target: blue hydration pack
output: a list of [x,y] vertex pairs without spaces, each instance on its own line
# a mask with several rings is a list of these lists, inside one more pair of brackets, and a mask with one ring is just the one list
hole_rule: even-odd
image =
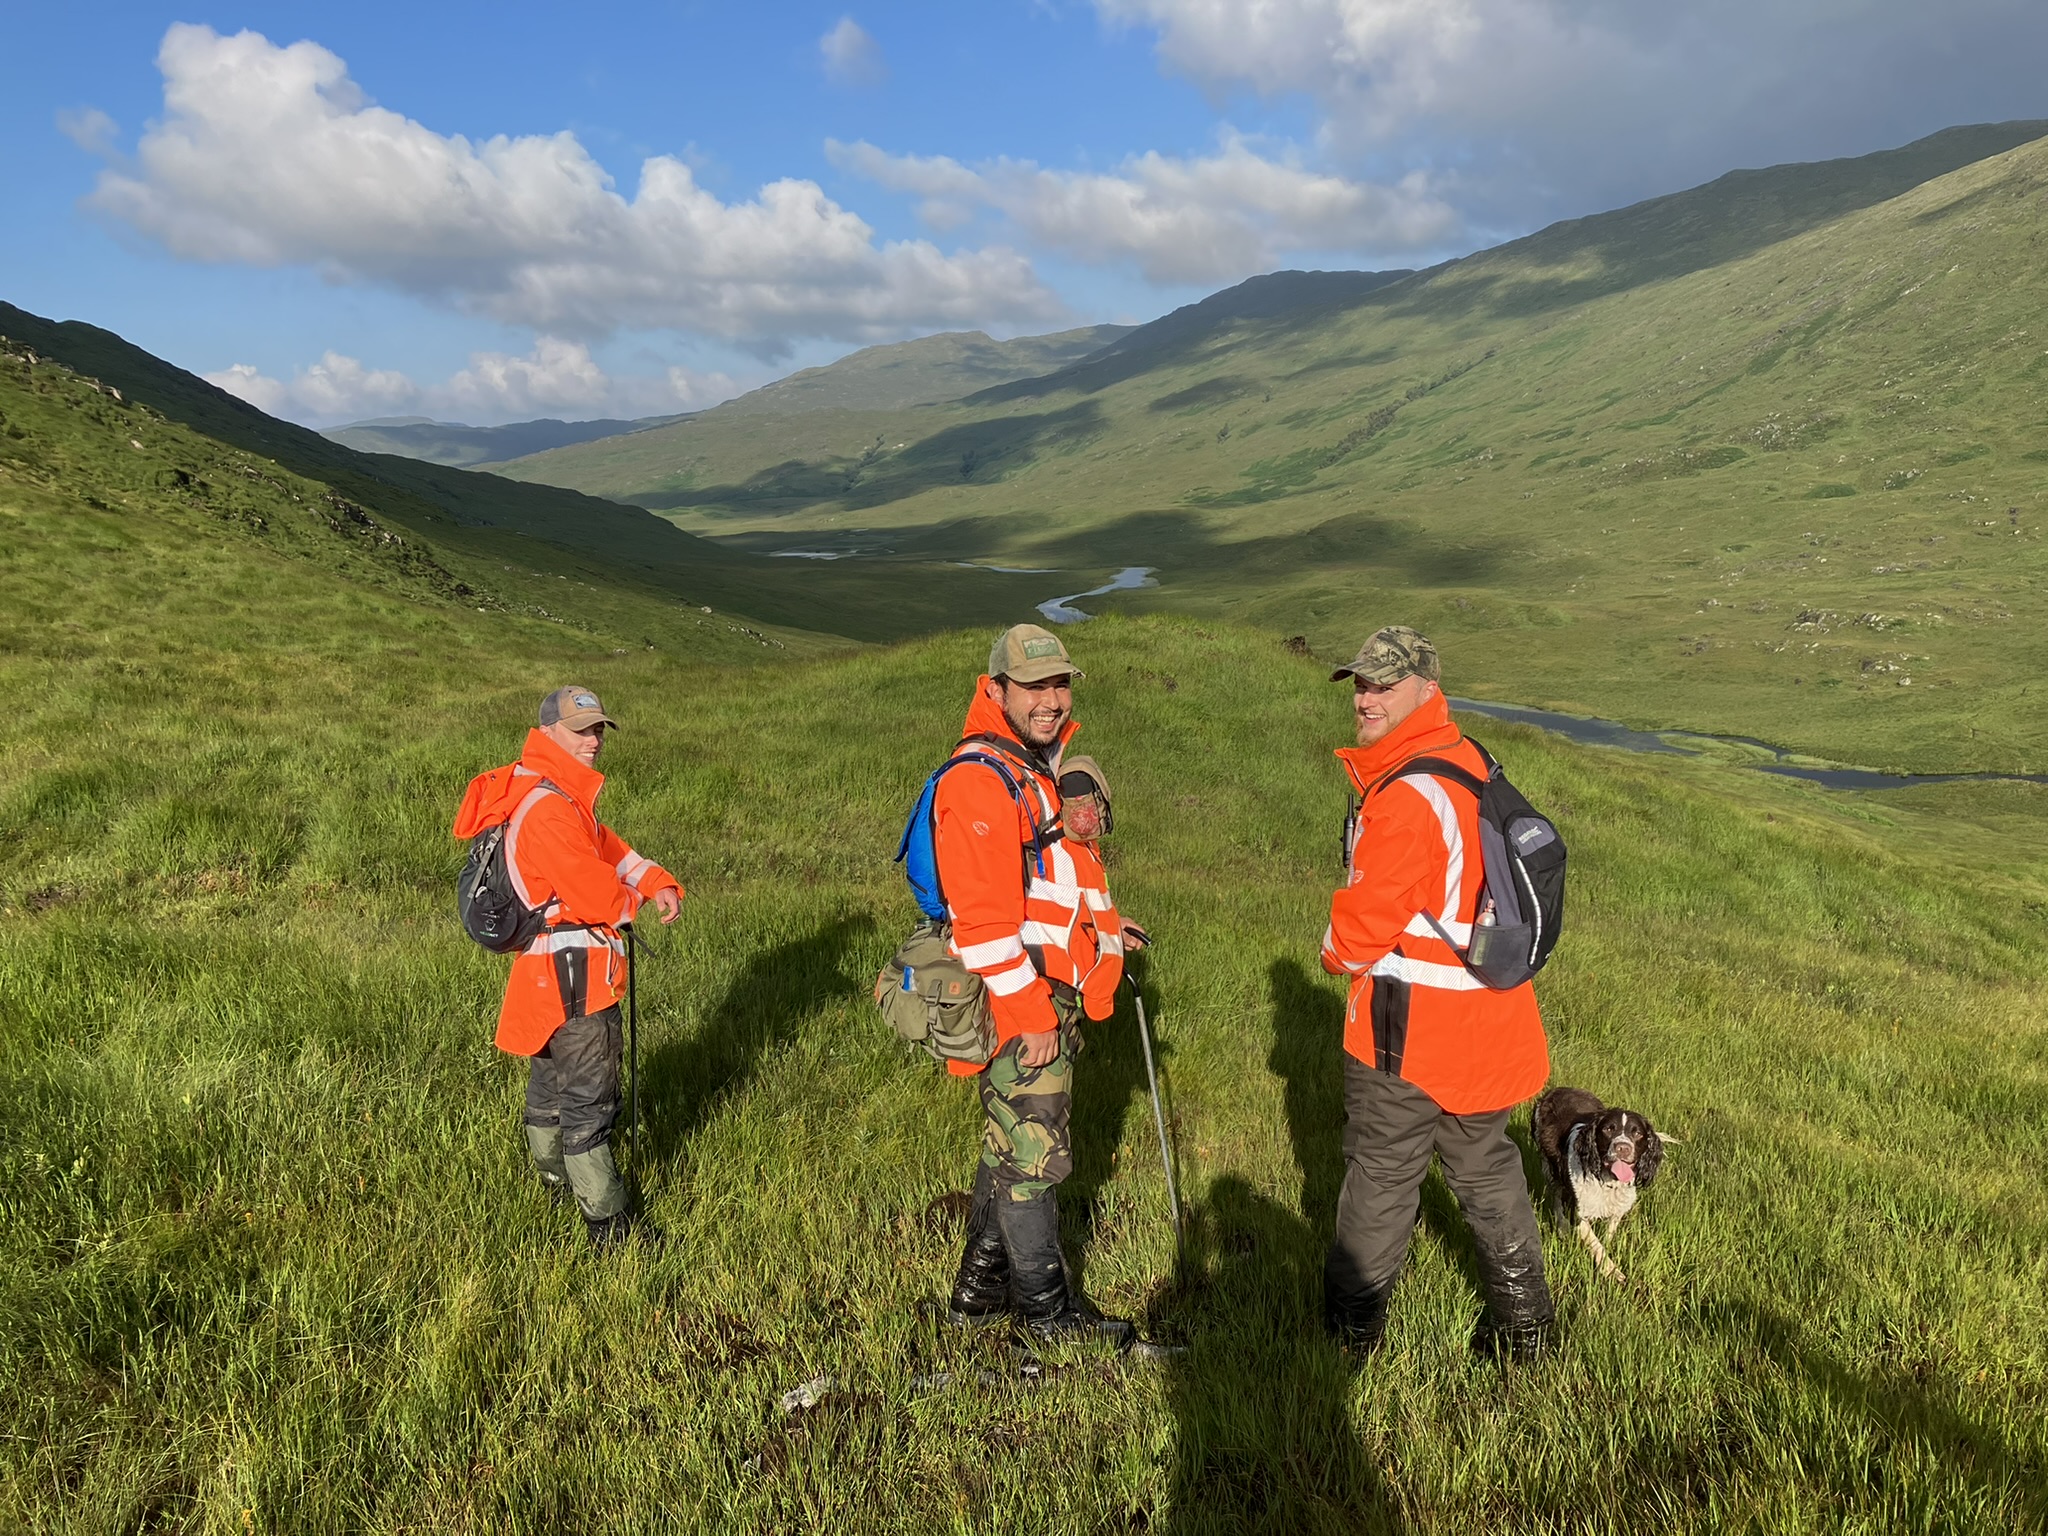
[[1041,877],[1045,874],[1044,849],[1064,836],[1056,820],[1041,826],[1033,797],[1024,784],[1022,763],[997,736],[970,736],[958,746],[984,742],[991,750],[960,752],[948,758],[926,780],[906,822],[895,861],[904,865],[906,877],[921,913],[934,922],[947,921],[948,909],[939,877],[935,846],[935,794],[940,780],[948,771],[965,764],[978,764],[994,769],[1036,830],[1028,847]]

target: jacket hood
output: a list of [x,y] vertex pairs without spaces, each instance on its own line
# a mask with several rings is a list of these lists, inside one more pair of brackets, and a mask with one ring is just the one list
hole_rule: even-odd
[[1378,779],[1409,758],[1447,750],[1462,740],[1462,733],[1451,719],[1448,700],[1440,690],[1409,715],[1393,732],[1372,746],[1341,748],[1335,751],[1361,794],[1369,790]]
[[533,775],[544,777],[576,801],[585,812],[594,816],[595,801],[605,779],[602,774],[573,758],[542,730],[530,730],[519,761],[479,775],[470,782],[452,828],[455,838],[467,840],[488,827],[508,821],[533,785]]
[[[997,735],[1024,747],[1023,743],[998,704],[989,698],[987,691],[991,678],[985,673],[978,678],[961,733],[962,737],[978,734]],[[1063,728],[1059,743],[1046,757],[1055,770],[1067,745],[1080,728],[1078,722],[1070,717]]]

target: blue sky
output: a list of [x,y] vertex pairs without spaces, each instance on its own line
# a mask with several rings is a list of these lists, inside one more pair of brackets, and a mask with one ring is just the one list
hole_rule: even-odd
[[953,328],[1015,334],[1151,316],[1256,272],[1283,266],[1409,267],[1748,165],[1869,152],[1957,123],[2048,116],[2048,6],[2027,0],[1691,0],[995,0],[847,5],[672,4],[32,5],[9,2],[0,54],[0,297],[44,315],[95,321],[282,414],[313,423],[412,412],[475,421],[683,410],[871,342]]

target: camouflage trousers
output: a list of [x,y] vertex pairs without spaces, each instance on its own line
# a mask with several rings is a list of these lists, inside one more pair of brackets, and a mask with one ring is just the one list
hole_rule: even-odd
[[1025,1203],[1051,1191],[1073,1171],[1070,1121],[1074,1060],[1083,1049],[1078,1006],[1058,1002],[1060,1050],[1055,1058],[1043,1066],[1031,1069],[1021,1064],[1022,1036],[1009,1039],[978,1077],[985,1121],[981,1161],[990,1171],[1000,1197]]

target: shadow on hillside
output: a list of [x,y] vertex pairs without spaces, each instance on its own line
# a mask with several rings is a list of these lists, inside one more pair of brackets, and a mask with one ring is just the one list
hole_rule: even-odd
[[986,484],[1001,479],[1050,451],[1069,451],[1087,445],[1108,427],[1100,405],[1088,400],[1041,414],[999,417],[950,425],[899,450],[853,443],[848,457],[817,462],[791,459],[762,470],[742,483],[692,487],[640,496],[637,504],[656,510],[742,507],[755,512],[793,509],[829,499],[854,510],[876,507],[939,487]]
[[1323,1530],[1389,1533],[1406,1526],[1353,1422],[1354,1368],[1323,1332],[1318,1317],[1322,1243],[1301,1217],[1232,1174],[1217,1181],[1191,1215],[1180,1261],[1148,1320],[1155,1337],[1185,1341],[1187,1351],[1164,1364],[1167,1401],[1177,1423],[1167,1511],[1154,1513],[1150,1529],[1175,1533]]
[[[1149,1100],[1135,1011],[1125,991],[1119,991],[1117,1011],[1109,1021],[1084,1023],[1085,1050],[1076,1063],[1072,1108],[1074,1169],[1061,1188],[1062,1223],[1066,1233],[1065,1248],[1075,1283],[1085,1290],[1087,1245],[1099,1218],[1101,1190],[1114,1175],[1113,1158],[1123,1144],[1131,1113],[1142,1099],[1149,1116]],[[1140,1164],[1140,1178],[1162,1179],[1155,1157]],[[1155,1063],[1161,1047],[1155,1038]]]
[[[1244,538],[1219,538],[1207,519],[1187,510],[1139,511],[1089,528],[1066,531],[1019,545],[1015,521],[992,517],[957,518],[925,529],[890,529],[890,544],[898,559],[939,562],[988,559],[997,550],[1007,564],[1047,568],[1045,576],[988,575],[981,589],[995,594],[998,583],[1043,597],[1073,590],[1073,578],[1130,565],[1156,566],[1166,587],[1208,576],[1226,576],[1243,585],[1292,580],[1311,569],[1328,574],[1368,567],[1388,579],[1426,587],[1481,585],[1511,567],[1509,542],[1450,542],[1417,520],[1350,511],[1297,531]],[[718,541],[734,548],[765,551],[787,543],[790,535],[771,532],[739,535]],[[880,562],[816,562],[827,573],[858,582]],[[986,573],[962,570],[959,576],[974,579]],[[996,601],[1012,601],[1007,590]]]
[[810,935],[759,951],[750,959],[688,1037],[665,1041],[642,1059],[641,1116],[649,1157],[664,1162],[685,1146],[721,1103],[744,1090],[771,1051],[792,1043],[806,1018],[827,1004],[861,992],[862,982],[844,969],[848,952],[874,926],[872,917],[862,913],[829,923]]
[[1733,1346],[1758,1348],[1789,1378],[1822,1396],[1825,1408],[1804,1410],[1816,1420],[1803,1429],[1794,1420],[1800,1409],[1798,1397],[1776,1427],[1781,1440],[1819,1446],[1825,1439],[1844,1437],[1843,1418],[1868,1430],[1874,1443],[1855,1455],[1817,1453],[1804,1464],[1815,1478],[1834,1478],[1844,1511],[1868,1503],[1870,1466],[1941,1468],[1966,1485],[1972,1496],[1959,1504],[1976,1509],[2003,1501],[2016,1529],[2048,1529],[2048,1488],[2037,1451],[2003,1437],[1994,1411],[1974,1410],[1969,1398],[1946,1383],[1929,1384],[1911,1379],[1905,1371],[1864,1373],[1816,1347],[1797,1321],[1746,1301],[1709,1306],[1701,1322]]

